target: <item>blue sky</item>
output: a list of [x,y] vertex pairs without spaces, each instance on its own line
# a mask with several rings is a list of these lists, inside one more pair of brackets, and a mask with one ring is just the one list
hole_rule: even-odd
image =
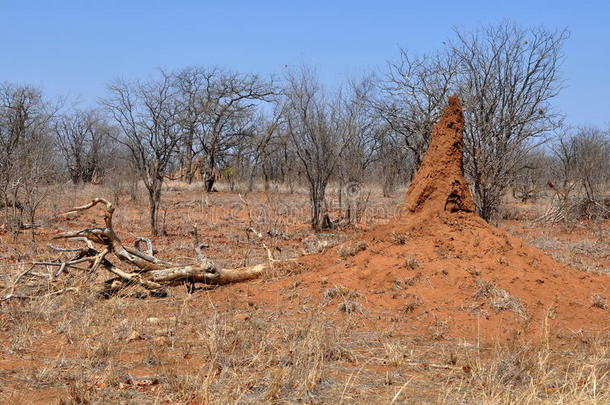
[[0,80],[37,85],[52,97],[63,95],[90,105],[104,93],[106,84],[116,77],[135,78],[151,76],[158,67],[170,69],[194,65],[217,65],[240,71],[279,74],[285,68],[305,63],[314,66],[324,81],[332,85],[372,70],[383,70],[387,61],[397,59],[399,46],[418,52],[434,51],[452,34],[452,27],[472,28],[509,19],[525,26],[542,25],[550,29],[570,28],[571,36],[564,49],[566,59],[562,69],[566,87],[556,101],[556,107],[567,115],[568,122],[574,125],[609,125],[610,116],[610,5],[603,1],[507,1],[494,4],[490,1],[313,1],[135,1],[74,1],[0,0]]

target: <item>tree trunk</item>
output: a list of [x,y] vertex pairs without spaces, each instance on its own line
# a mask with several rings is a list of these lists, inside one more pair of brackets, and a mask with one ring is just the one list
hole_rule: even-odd
[[161,196],[161,186],[154,184],[148,189],[149,193],[149,220],[150,230],[153,236],[159,236],[158,223],[158,212],[160,204]]
[[215,157],[213,153],[211,153],[210,156],[209,166],[207,171],[206,171],[204,179],[206,187],[206,192],[209,192],[207,193],[213,192],[214,188],[213,187],[216,179],[215,162]]
[[194,181],[194,175],[193,160],[194,158],[192,149],[193,137],[192,133],[189,133],[187,136],[185,156],[184,159],[185,159],[184,166],[186,170],[185,173],[185,179],[189,185]]
[[215,176],[213,172],[211,171],[206,173],[205,186],[206,184],[206,192],[210,193],[213,192],[214,188],[213,188],[215,181]]
[[320,230],[321,223],[320,219],[322,211],[322,204],[324,200],[326,184],[319,184],[315,185],[310,183],[311,197],[311,206],[312,214],[311,221],[312,229],[316,231]]

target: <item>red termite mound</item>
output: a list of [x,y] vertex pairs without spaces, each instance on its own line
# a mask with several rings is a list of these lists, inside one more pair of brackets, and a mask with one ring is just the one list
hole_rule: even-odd
[[429,216],[443,211],[454,212],[472,212],[476,209],[463,173],[463,137],[464,119],[462,109],[458,97],[455,95],[449,98],[449,102],[440,121],[434,127],[430,144],[423,161],[409,188],[405,201],[405,209],[409,212]]
[[[352,300],[363,309],[362,327],[391,328],[404,333],[436,337],[444,336],[491,341],[517,338],[538,339],[551,333],[555,336],[568,335],[575,332],[606,333],[610,330],[610,311],[594,305],[595,297],[610,295],[610,276],[586,273],[558,263],[542,252],[486,222],[478,216],[462,169],[464,119],[458,96],[453,96],[433,131],[430,146],[407,194],[400,218],[366,232],[354,240],[323,253],[300,259],[310,270],[299,275],[275,281],[263,291],[253,294],[260,300],[276,304],[281,298],[283,307],[297,310],[303,305],[315,302],[327,304],[331,309],[335,304],[339,315],[343,298]],[[329,299],[328,288],[343,286],[337,290],[354,292],[341,297]]]

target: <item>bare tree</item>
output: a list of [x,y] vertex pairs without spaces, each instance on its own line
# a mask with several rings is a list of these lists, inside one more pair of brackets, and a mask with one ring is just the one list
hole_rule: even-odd
[[[595,211],[596,206],[601,207],[604,202],[603,199],[609,197],[608,193],[610,182],[610,132],[591,127],[585,127],[579,129],[571,141],[574,145],[573,149],[576,156],[574,160],[576,179],[574,179],[580,183],[581,193],[585,200],[585,213],[588,214],[592,211]],[[605,207],[604,215],[608,215],[608,210],[610,206]]]
[[54,149],[51,125],[49,125],[45,130],[37,132],[28,137],[23,145],[27,152],[23,153],[18,164],[18,172],[20,188],[20,199],[23,205],[25,217],[29,222],[23,224],[24,228],[29,228],[31,232],[32,241],[35,241],[35,231],[38,225],[36,222],[37,212],[46,199],[52,192],[52,187],[57,178],[59,165],[56,158],[57,154]]
[[272,115],[262,114],[257,124],[256,136],[246,144],[248,149],[246,162],[249,168],[248,190],[254,189],[254,182],[261,174],[265,190],[269,190],[271,180],[280,183],[288,187],[289,192],[293,193],[302,173],[292,140],[280,109],[276,109]]
[[131,159],[137,171],[147,190],[149,199],[149,219],[150,229],[153,235],[159,235],[158,213],[161,201],[161,195],[164,178],[168,173],[170,163],[181,135],[179,121],[181,111],[171,76],[163,73],[158,80],[140,81],[131,83],[118,80],[107,87],[111,95],[102,101],[120,129],[120,135],[115,139],[129,150]]
[[101,115],[94,110],[76,111],[69,114],[64,114],[56,120],[54,128],[58,145],[73,184],[101,181],[114,150],[111,137],[116,138],[115,129],[106,123]]
[[340,102],[338,97],[331,99],[325,94],[314,73],[304,66],[300,71],[289,73],[284,94],[284,119],[293,144],[296,155],[302,166],[309,185],[309,192],[311,207],[311,224],[313,229],[317,230],[322,227],[322,218],[326,189],[331,177],[340,163],[340,157],[349,142],[345,129],[341,124],[339,113]]
[[212,192],[219,164],[232,154],[239,143],[253,135],[258,103],[271,100],[275,91],[272,82],[253,74],[241,74],[222,70],[217,68],[209,69],[196,67],[182,70],[175,75],[177,87],[180,95],[182,116],[180,121],[182,128],[183,163],[187,169],[187,180],[192,181],[193,159],[200,155],[203,159],[198,167],[206,183],[206,191]]
[[559,125],[561,117],[552,110],[550,102],[559,92],[561,83],[558,76],[561,60],[561,48],[568,35],[566,31],[552,32],[541,28],[523,29],[509,21],[498,25],[470,32],[455,31],[456,39],[447,42],[444,49],[430,57],[409,58],[404,50],[400,63],[391,66],[389,75],[381,90],[387,101],[375,103],[393,128],[403,134],[416,162],[427,144],[430,123],[436,121],[442,102],[449,93],[458,92],[463,100],[466,121],[465,136],[465,171],[471,181],[480,216],[488,220],[494,216],[501,202],[501,198],[515,173],[521,169],[523,154],[544,140],[545,136]]
[[389,69],[385,79],[379,82],[379,97],[370,98],[373,106],[392,129],[396,133],[400,135],[405,147],[409,152],[415,170],[419,166],[429,143],[432,129],[446,103],[447,98],[454,92],[456,77],[459,71],[459,66],[456,59],[453,55],[440,52],[436,54],[417,57],[412,56],[407,50],[401,48],[399,62],[389,63]]
[[409,150],[407,150],[403,143],[398,140],[396,135],[393,131],[389,130],[381,133],[378,140],[379,146],[377,153],[376,166],[376,173],[382,182],[382,192],[384,197],[389,197],[395,192],[396,188],[400,183],[404,184],[409,183],[414,172],[413,165],[413,160],[409,158]]
[[285,146],[286,137],[284,136],[280,122],[281,117],[279,108],[276,108],[271,114],[265,114],[260,112],[254,124],[252,136],[238,147],[236,167],[241,167],[243,171],[248,173],[247,178],[247,186],[249,191],[253,191],[255,179],[261,173],[263,177],[265,191],[269,190],[271,179],[277,179],[282,176],[278,174],[283,168],[277,159],[281,148]]
[[610,217],[610,198],[607,193],[610,182],[610,131],[602,131],[597,128],[586,127],[575,130],[569,129],[563,132],[552,146],[555,162],[553,166],[554,178],[548,185],[555,191],[555,202],[541,219],[552,222],[569,221],[580,218],[595,219]]
[[199,149],[196,143],[196,138],[199,131],[199,123],[205,113],[202,99],[211,84],[208,78],[202,70],[195,68],[187,68],[175,74],[174,80],[174,84],[178,90],[177,95],[181,107],[180,124],[182,133],[179,144],[179,164],[182,169],[183,177],[189,184],[193,182],[196,168],[195,159]]
[[549,168],[552,166],[552,159],[543,149],[539,149],[531,150],[527,152],[523,152],[523,160],[520,165],[520,169],[516,171],[512,179],[512,191],[513,197],[525,202],[530,201],[535,201],[547,187],[547,183],[551,177]]
[[47,169],[53,161],[53,151],[47,142],[49,133],[49,122],[57,108],[44,101],[40,90],[26,86],[18,86],[8,83],[2,83],[0,87],[0,208],[5,210],[4,221],[9,230],[16,234],[23,226],[22,212],[27,209],[32,227],[36,210],[42,199],[38,197],[41,185],[48,180],[46,177]]
[[357,81],[351,81],[347,90],[341,92],[337,107],[338,111],[337,118],[346,143],[340,161],[336,176],[339,181],[339,190],[338,199],[339,207],[344,210],[343,219],[350,224],[358,221],[364,212],[370,193],[365,193],[363,185],[366,180],[371,178],[370,171],[373,165],[379,159],[385,159],[379,153],[382,140],[389,129],[388,125],[383,121],[378,113],[367,100],[371,99],[371,92],[375,91],[373,82],[369,76]]
[[458,34],[458,39],[451,49],[466,70],[463,80],[460,84],[466,107],[466,129],[465,134],[466,158],[465,169],[472,181],[479,212],[484,218],[489,219],[495,214],[505,190],[514,175],[524,165],[524,153],[542,142],[546,136],[560,124],[560,117],[552,111],[550,101],[558,94],[560,87],[558,72],[561,59],[560,49],[567,36],[566,32],[551,32],[541,29],[523,30],[512,24],[505,24],[469,34]]

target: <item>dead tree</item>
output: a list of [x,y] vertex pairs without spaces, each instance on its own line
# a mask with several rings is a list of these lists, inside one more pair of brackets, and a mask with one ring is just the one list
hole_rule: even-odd
[[54,124],[54,130],[58,147],[63,158],[71,180],[74,184],[85,183],[92,183],[101,178],[116,152],[109,135],[113,130],[95,110],[77,111],[58,117]]
[[602,131],[596,128],[582,128],[575,130],[568,130],[560,136],[552,147],[554,162],[551,166],[554,175],[553,180],[548,182],[548,187],[554,192],[550,206],[543,216],[538,219],[542,222],[568,222],[581,219],[594,220],[603,220],[610,217],[610,200],[607,195],[608,185],[610,181],[610,134],[606,131]]
[[[216,68],[209,69],[196,67],[185,69],[175,74],[174,79],[181,112],[179,119],[179,124],[184,135],[180,145],[181,153],[181,162],[186,169],[186,180],[192,182],[195,168],[199,170],[204,181],[207,193],[213,191],[219,169],[226,157],[241,143],[254,136],[253,131],[258,107],[264,102],[270,102],[275,93],[274,83],[253,74],[241,74]],[[197,168],[193,166],[198,156],[203,156],[205,164]]]
[[162,186],[165,177],[169,172],[171,161],[180,138],[180,129],[178,123],[180,105],[176,101],[176,92],[172,85],[171,75],[162,74],[160,79],[143,82],[130,83],[122,81],[117,81],[109,86],[111,96],[102,102],[120,129],[121,134],[115,140],[126,147],[129,151],[132,163],[148,191],[149,203],[149,218],[150,228],[153,235],[159,235],[158,213],[161,203]]
[[49,122],[59,107],[52,104],[44,99],[40,90],[27,86],[19,86],[8,83],[0,83],[0,211],[3,211],[4,224],[14,236],[24,227],[23,218],[24,209],[30,218],[30,226],[33,226],[33,216],[43,197],[44,185],[49,179],[49,172],[54,163],[54,159],[49,157],[49,152],[52,148],[50,142]]
[[[184,284],[194,286],[196,282],[208,285],[220,285],[244,281],[260,277],[272,268],[276,261],[272,257],[268,248],[269,262],[240,268],[221,268],[201,253],[201,245],[195,247],[197,257],[193,263],[183,264],[167,262],[156,257],[150,240],[145,238],[137,238],[134,247],[125,246],[113,229],[113,216],[115,209],[112,203],[102,198],[95,198],[89,203],[71,210],[63,215],[75,214],[90,209],[99,204],[104,207],[103,219],[105,226],[89,228],[77,231],[62,233],[53,237],[54,240],[63,239],[85,242],[85,247],[77,249],[50,247],[54,250],[77,253],[71,260],[52,262],[34,262],[28,273],[36,266],[55,267],[57,271],[47,275],[49,279],[54,279],[69,271],[84,271],[92,275],[101,269],[107,270],[113,277],[105,281],[104,295],[111,295],[129,286],[135,285],[143,287],[153,294],[166,294],[165,287]],[[20,274],[15,281],[12,291],[3,298],[20,298],[14,294],[15,285],[27,274]],[[143,241],[146,245],[146,250],[140,247]],[[111,261],[113,256],[119,263]]]
[[324,204],[327,186],[339,167],[341,155],[350,143],[349,133],[341,122],[340,99],[338,95],[333,98],[329,98],[320,84],[314,72],[304,66],[300,71],[290,72],[287,77],[287,84],[284,90],[283,115],[287,131],[291,140],[297,160],[301,165],[308,183],[311,208],[311,225],[313,230],[320,230],[325,212]]

